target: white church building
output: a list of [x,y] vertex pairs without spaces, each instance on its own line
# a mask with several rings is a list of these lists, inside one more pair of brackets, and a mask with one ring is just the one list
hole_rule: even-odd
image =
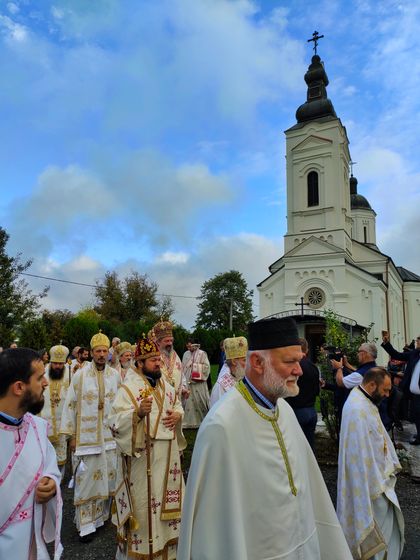
[[[323,310],[330,309],[340,316],[341,322],[356,332],[373,324],[370,337],[381,339],[381,330],[389,331],[391,343],[400,351],[405,343],[420,335],[420,276],[394,263],[392,257],[381,252],[376,243],[376,214],[365,197],[358,193],[356,178],[350,175],[351,159],[346,129],[336,114],[332,103],[327,97],[328,79],[321,58],[315,54],[305,76],[307,87],[307,100],[296,112],[297,123],[286,131],[287,191],[287,231],[284,237],[284,255],[269,266],[269,276],[258,285],[261,318],[272,316],[292,316],[297,320],[301,336],[310,340],[312,352],[323,340],[325,325],[322,315]],[[383,364],[387,356],[384,352],[380,359]]]

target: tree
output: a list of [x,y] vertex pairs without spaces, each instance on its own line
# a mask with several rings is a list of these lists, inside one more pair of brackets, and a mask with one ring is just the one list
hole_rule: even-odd
[[47,344],[48,348],[59,343],[65,339],[65,324],[74,316],[72,312],[68,310],[56,310],[52,311],[44,309],[42,313],[42,320],[45,326],[48,337]]
[[249,290],[246,282],[242,275],[239,271],[231,270],[232,271],[218,274],[204,283],[201,288],[201,294],[199,297],[199,311],[196,321],[196,327],[201,327],[205,329],[209,329],[214,328],[219,329],[230,330],[236,334],[245,330],[247,323],[253,320],[252,307],[252,302],[253,290]]
[[69,320],[66,324],[64,330],[64,343],[69,347],[70,351],[76,346],[82,346],[89,347],[92,336],[99,332],[99,318],[97,313],[93,310],[89,309],[85,309],[80,312]]
[[158,285],[146,276],[132,270],[124,280],[120,280],[117,273],[108,271],[101,282],[97,281],[95,291],[95,295],[97,302],[95,308],[103,320],[109,321],[114,325],[135,321],[140,321],[153,324],[162,317],[170,318],[174,311],[171,299],[167,296],[158,301],[157,296]]
[[38,318],[27,321],[20,327],[19,345],[23,347],[31,348],[38,351],[46,347],[49,351],[48,336],[46,328],[42,318]]
[[19,327],[29,320],[34,318],[40,305],[40,300],[47,295],[48,287],[38,294],[33,294],[25,280],[19,278],[32,264],[31,260],[22,262],[20,252],[14,257],[7,256],[6,247],[9,237],[6,231],[0,227],[0,345],[6,346],[18,335]]

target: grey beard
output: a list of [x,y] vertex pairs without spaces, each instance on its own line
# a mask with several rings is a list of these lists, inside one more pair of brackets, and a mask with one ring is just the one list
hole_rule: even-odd
[[122,363],[120,362],[122,368],[125,369],[129,369],[130,365],[131,365],[130,361],[126,361],[128,362]]

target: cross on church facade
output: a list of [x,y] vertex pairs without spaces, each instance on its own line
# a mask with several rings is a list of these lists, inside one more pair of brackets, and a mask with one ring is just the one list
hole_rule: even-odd
[[298,306],[300,306],[301,310],[301,315],[303,318],[304,314],[304,306],[305,306],[309,307],[309,303],[304,302],[304,298],[302,296],[300,299],[300,303],[296,303],[293,305]]
[[350,161],[349,163],[351,171],[351,176],[353,176],[353,166],[357,164],[358,163],[354,161]]
[[318,31],[314,31],[312,35],[314,36],[312,38],[307,40],[307,42],[314,42],[314,46],[313,49],[316,56],[317,53],[317,47],[319,39],[324,38],[324,35],[319,35]]

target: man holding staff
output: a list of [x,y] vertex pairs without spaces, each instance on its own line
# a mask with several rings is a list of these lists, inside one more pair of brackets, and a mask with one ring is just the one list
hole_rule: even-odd
[[135,354],[136,367],[128,371],[114,402],[109,422],[120,453],[120,462],[113,520],[117,527],[118,548],[116,560],[125,560],[129,557],[175,560],[176,556],[184,485],[180,462],[179,449],[175,428],[182,419],[183,411],[176,389],[162,377],[160,352],[155,342],[144,337],[138,343]]

